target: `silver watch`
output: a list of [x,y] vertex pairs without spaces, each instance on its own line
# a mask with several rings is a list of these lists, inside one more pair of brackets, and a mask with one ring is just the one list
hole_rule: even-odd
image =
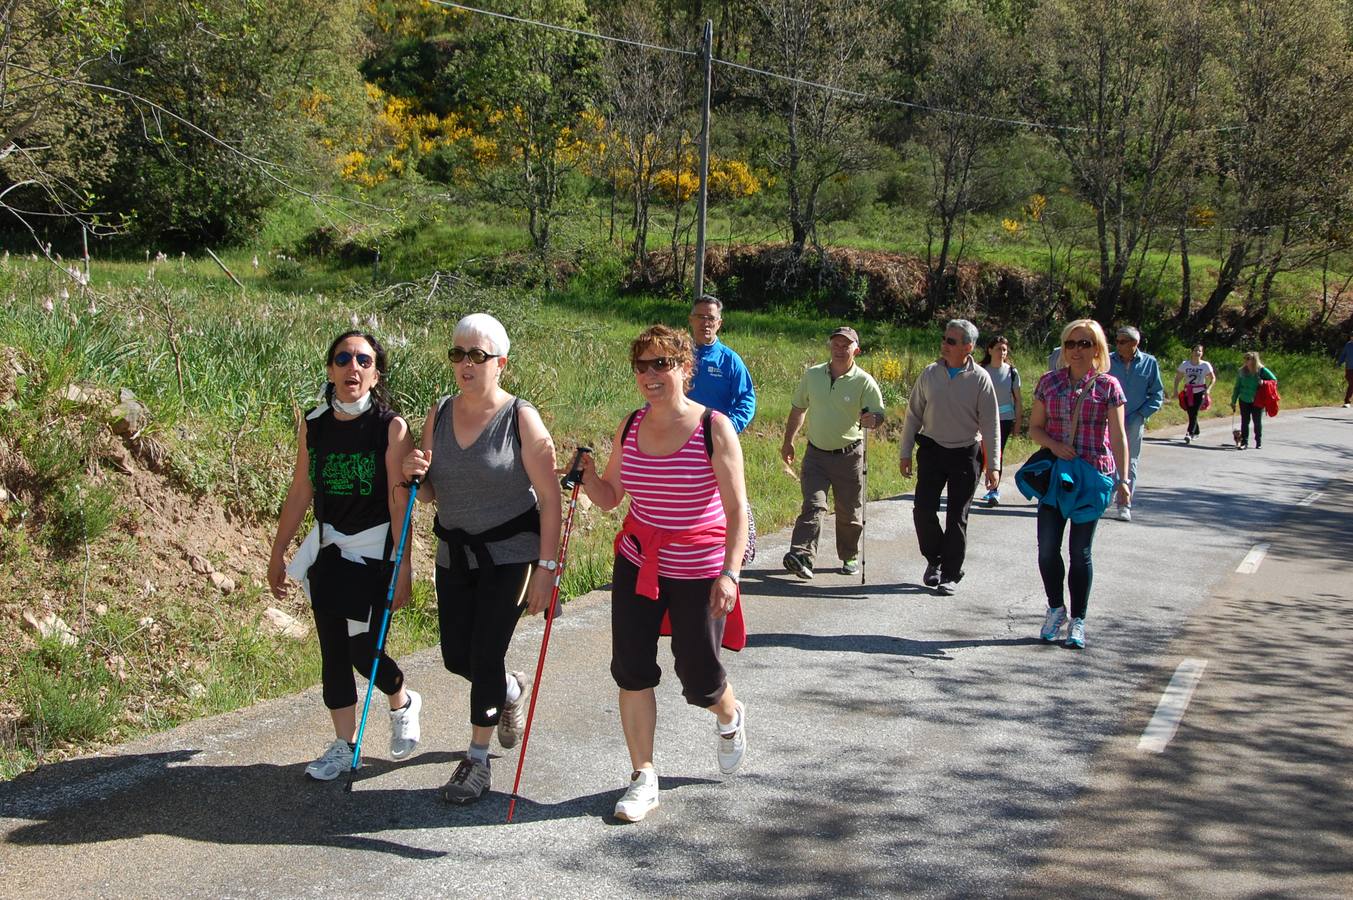
[[730,569],[725,568],[720,572],[720,576],[727,576],[735,585],[739,583],[740,579],[739,574]]
[[559,566],[557,561],[553,559],[539,559],[536,564],[547,571],[554,572],[558,570]]

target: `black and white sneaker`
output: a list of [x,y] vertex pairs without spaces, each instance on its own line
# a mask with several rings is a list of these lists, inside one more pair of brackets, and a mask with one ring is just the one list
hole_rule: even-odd
[[478,801],[489,791],[491,784],[490,766],[467,757],[462,759],[451,778],[443,788],[442,793],[443,799],[450,803],[458,805],[467,805]]

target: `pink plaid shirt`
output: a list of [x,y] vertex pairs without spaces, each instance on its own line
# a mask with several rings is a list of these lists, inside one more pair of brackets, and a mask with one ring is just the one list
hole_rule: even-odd
[[1047,415],[1045,430],[1052,439],[1065,443],[1070,432],[1070,420],[1074,404],[1088,383],[1090,393],[1081,406],[1079,423],[1073,447],[1079,456],[1103,474],[1116,472],[1116,464],[1112,454],[1109,436],[1108,416],[1111,408],[1124,405],[1125,395],[1118,380],[1109,374],[1090,373],[1077,385],[1073,387],[1069,367],[1063,367],[1042,376],[1035,390],[1035,397],[1043,402]]

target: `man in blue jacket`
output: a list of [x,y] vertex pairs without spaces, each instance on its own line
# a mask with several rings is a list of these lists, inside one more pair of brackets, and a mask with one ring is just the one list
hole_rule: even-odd
[[1129,501],[1127,505],[1118,507],[1118,519],[1131,522],[1131,495],[1136,489],[1138,478],[1138,463],[1146,420],[1163,405],[1164,391],[1156,357],[1139,350],[1140,332],[1134,326],[1121,326],[1116,333],[1116,352],[1110,355],[1110,374],[1119,381],[1126,397],[1124,409],[1125,427],[1129,450],[1129,469],[1128,473]]
[[717,335],[722,323],[722,302],[714,295],[704,294],[691,307],[690,324],[695,346],[694,374],[688,396],[695,402],[725,414],[737,432],[741,433],[755,416],[756,398],[751,378],[746,366],[738,354],[719,341]]

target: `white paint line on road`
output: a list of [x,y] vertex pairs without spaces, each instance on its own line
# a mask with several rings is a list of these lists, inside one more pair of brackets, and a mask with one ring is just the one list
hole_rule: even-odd
[[1164,692],[1151,719],[1139,740],[1138,750],[1146,752],[1163,753],[1175,734],[1208,661],[1189,657],[1180,663]]
[[1238,574],[1252,574],[1257,571],[1265,556],[1270,545],[1266,542],[1262,542],[1253,546],[1246,556],[1235,570]]
[[1297,505],[1302,506],[1309,506],[1315,504],[1323,496],[1323,492],[1319,491],[1315,491],[1300,501],[1299,501]]

